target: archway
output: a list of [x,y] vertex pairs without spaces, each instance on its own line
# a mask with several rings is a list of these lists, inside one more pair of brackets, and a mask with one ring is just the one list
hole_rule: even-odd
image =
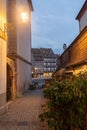
[[6,97],[7,101],[10,101],[12,98],[12,90],[13,78],[13,73],[11,67],[10,68],[9,64],[7,64],[7,88]]

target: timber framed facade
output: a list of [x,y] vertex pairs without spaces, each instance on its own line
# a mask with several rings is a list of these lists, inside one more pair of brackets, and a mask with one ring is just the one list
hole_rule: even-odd
[[87,70],[87,25],[80,33],[72,43],[63,53],[60,57],[59,60],[60,60],[60,64],[58,68],[58,69],[65,68],[67,72],[68,71],[74,72],[73,73],[73,74],[77,73],[81,71]]

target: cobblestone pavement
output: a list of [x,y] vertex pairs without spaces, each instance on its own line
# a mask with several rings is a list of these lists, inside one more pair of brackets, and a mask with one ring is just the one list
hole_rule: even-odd
[[21,97],[22,98],[17,98],[11,105],[8,111],[9,112],[7,112],[2,115],[0,115],[0,130],[47,130],[46,124],[45,123],[41,123],[39,120],[38,115],[40,114],[41,104],[43,104],[44,101],[43,96],[42,90],[35,90],[28,92]]

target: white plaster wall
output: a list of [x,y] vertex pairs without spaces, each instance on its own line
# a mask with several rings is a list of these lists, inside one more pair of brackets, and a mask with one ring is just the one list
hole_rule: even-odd
[[6,91],[6,41],[4,41],[4,40],[0,38],[0,94],[7,92]]
[[[31,62],[31,21],[29,5],[27,1],[28,0],[17,0],[17,7],[16,5],[17,9],[17,54],[22,57],[29,62]],[[18,91],[24,91],[25,88],[25,91],[28,87],[29,89],[29,85],[31,81],[31,65],[17,58],[17,87]],[[23,22],[21,18],[21,14],[22,12],[26,12],[28,17],[28,18],[26,22]]]
[[4,25],[6,22],[6,0],[0,0],[0,28],[3,32],[4,30]]
[[25,88],[25,90],[29,88],[29,84],[31,83],[31,65],[28,64],[24,62],[19,59],[17,59],[17,87],[18,91],[23,91]]
[[[18,10],[17,22],[18,26],[17,27],[17,54],[18,54],[30,62],[31,62],[31,22],[30,11],[29,6],[27,0],[17,0],[17,12]],[[26,12],[28,17],[28,18],[26,22],[23,22],[21,18],[21,14],[22,12]]]
[[79,22],[80,31],[83,30],[84,27],[87,26],[87,9],[81,18]]
[[[7,92],[6,91],[6,45],[7,45],[6,41],[1,38],[1,36],[0,37],[0,94]],[[3,31],[4,31],[4,25],[6,22],[6,0],[0,0],[0,30]],[[0,34],[1,35],[1,31]]]

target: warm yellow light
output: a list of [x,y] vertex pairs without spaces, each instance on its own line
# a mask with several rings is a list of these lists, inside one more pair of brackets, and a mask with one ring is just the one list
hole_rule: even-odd
[[27,13],[21,13],[21,17],[23,22],[26,22],[28,19]]
[[38,70],[38,68],[36,67],[33,69]]

